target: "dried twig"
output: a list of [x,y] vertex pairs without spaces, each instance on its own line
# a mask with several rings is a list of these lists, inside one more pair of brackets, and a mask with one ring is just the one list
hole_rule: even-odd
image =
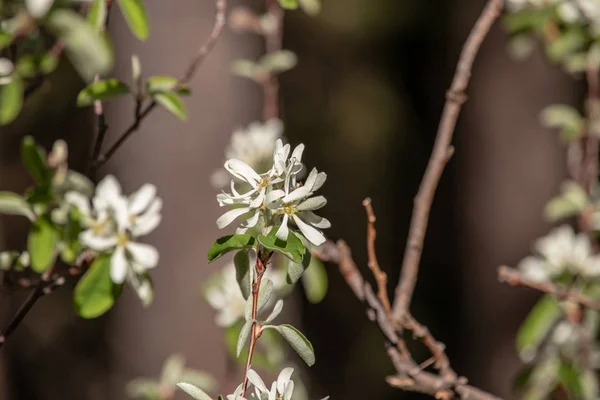
[[505,282],[512,286],[522,286],[538,290],[539,291],[550,294],[564,300],[569,300],[590,309],[600,310],[600,301],[587,297],[578,292],[558,287],[551,282],[537,281],[524,277],[518,270],[505,266],[503,266],[498,269],[498,274],[500,282]]
[[400,319],[409,309],[417,278],[424,240],[427,228],[430,210],[438,183],[446,165],[453,151],[451,143],[456,124],[462,105],[466,100],[465,92],[470,79],[472,65],[482,43],[493,24],[499,16],[503,6],[503,0],[490,0],[472,30],[463,48],[451,86],[446,96],[446,101],[437,134],[432,154],[418,192],[414,200],[414,208],[402,268],[400,280],[397,287],[393,308],[393,314],[396,319]]
[[[188,85],[195,75],[195,74],[202,63],[215,46],[222,32],[225,22],[225,17],[227,6],[227,0],[215,0],[216,9],[215,22],[207,41],[201,45],[178,82],[178,87],[184,87]],[[134,132],[136,132],[145,118],[156,108],[157,104],[154,100],[142,107],[140,102],[137,106],[140,112],[136,112],[135,119],[126,130],[122,133],[114,144],[108,149],[104,155],[99,155],[93,162],[93,168],[97,170],[106,164]]]

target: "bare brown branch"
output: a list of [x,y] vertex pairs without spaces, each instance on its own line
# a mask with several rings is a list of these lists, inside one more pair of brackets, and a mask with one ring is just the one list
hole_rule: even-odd
[[562,288],[559,287],[550,282],[537,281],[524,277],[518,270],[505,266],[503,266],[498,269],[498,274],[500,282],[505,282],[512,286],[522,286],[534,289],[546,293],[550,294],[560,299],[569,300],[590,309],[600,310],[600,302],[585,296],[575,291]]
[[446,165],[453,151],[451,143],[456,124],[462,105],[466,99],[465,91],[469,82],[473,63],[483,41],[493,24],[499,16],[503,6],[503,0],[490,0],[472,30],[463,48],[453,80],[449,91],[440,122],[432,154],[418,192],[415,198],[412,218],[402,266],[401,276],[396,291],[393,308],[393,314],[396,319],[400,319],[409,309],[418,274],[419,266],[431,207],[437,186]]

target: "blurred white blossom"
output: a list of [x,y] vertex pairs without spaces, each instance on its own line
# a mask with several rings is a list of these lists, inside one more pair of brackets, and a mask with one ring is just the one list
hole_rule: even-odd
[[553,279],[565,271],[575,275],[579,275],[589,278],[595,278],[600,276],[600,255],[593,253],[591,244],[587,235],[582,233],[576,234],[570,226],[565,225],[551,231],[548,235],[537,240],[534,247],[538,255],[536,256],[530,256],[521,261],[518,267],[529,278],[542,281]]
[[44,17],[52,6],[55,0],[25,0],[25,3],[27,10],[32,17],[36,18],[40,18]]

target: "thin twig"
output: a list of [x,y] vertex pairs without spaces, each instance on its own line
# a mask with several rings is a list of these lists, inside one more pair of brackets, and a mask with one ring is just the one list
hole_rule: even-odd
[[446,165],[453,151],[451,143],[456,124],[462,105],[466,100],[465,92],[470,79],[472,65],[482,43],[493,24],[499,16],[503,6],[503,0],[490,0],[472,30],[463,48],[451,86],[446,97],[446,101],[437,133],[432,154],[418,192],[415,198],[412,218],[402,266],[401,276],[397,287],[393,308],[393,314],[396,319],[400,319],[409,309],[418,274],[419,266],[431,207],[438,183]]
[[387,291],[387,274],[381,270],[378,262],[375,247],[375,242],[377,234],[375,227],[376,217],[373,210],[371,199],[367,198],[362,203],[365,208],[367,214],[368,220],[367,247],[368,251],[368,259],[369,257],[368,265],[372,272],[376,280],[378,289],[378,296],[384,308],[387,315],[391,318],[391,307]]
[[[222,32],[225,22],[225,17],[227,6],[227,0],[215,0],[216,9],[215,22],[207,41],[201,45],[184,72],[178,82],[178,87],[185,87],[192,80],[200,66],[215,46]],[[127,129],[122,133],[114,144],[108,149],[104,155],[100,155],[95,162],[94,168],[98,169],[105,165],[127,140],[131,135],[139,129],[143,120],[156,108],[157,104],[154,100],[141,108],[141,110]],[[138,102],[138,107],[142,104]]]
[[503,266],[498,269],[498,277],[501,282],[505,282],[512,286],[522,286],[534,289],[546,293],[550,294],[562,300],[568,300],[581,305],[587,308],[595,310],[600,310],[600,301],[587,297],[573,290],[564,289],[557,286],[550,282],[532,280],[523,276],[518,270],[505,266]]

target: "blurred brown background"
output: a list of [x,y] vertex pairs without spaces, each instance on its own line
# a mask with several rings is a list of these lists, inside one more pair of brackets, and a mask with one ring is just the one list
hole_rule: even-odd
[[[261,92],[255,84],[230,76],[228,69],[233,59],[260,55],[261,39],[226,30],[192,85],[193,96],[187,99],[190,121],[183,124],[162,110],[152,115],[101,174],[116,173],[128,192],[151,180],[165,201],[164,222],[150,240],[161,252],[160,267],[152,272],[157,291],[153,306],[145,311],[129,290],[110,313],[95,321],[82,321],[72,312],[68,287],[38,303],[3,351],[2,399],[125,399],[124,383],[137,376],[156,376],[165,357],[177,351],[186,355],[190,366],[209,371],[224,380],[227,367],[221,332],[213,323],[213,312],[199,296],[200,283],[220,265],[207,265],[205,255],[210,242],[219,234],[214,222],[220,213],[208,177],[223,161],[222,151],[233,128],[261,118]],[[366,271],[365,222],[361,201],[370,195],[378,217],[378,248],[381,265],[389,272],[391,289],[397,280],[414,195],[428,159],[444,98],[461,46],[484,3],[479,0],[324,0],[323,13],[314,19],[295,11],[286,15],[284,46],[300,55],[299,66],[282,76],[282,116],[290,142],[307,144],[306,161],[329,174],[323,194],[330,200],[323,214],[334,223],[328,236],[348,240],[361,267]],[[538,52],[525,61],[513,61],[506,52],[506,37],[498,25],[488,38],[477,61],[467,103],[457,131],[456,152],[443,177],[434,206],[413,307],[414,314],[445,344],[456,370],[487,390],[511,399],[511,384],[519,365],[514,352],[514,335],[535,294],[498,284],[495,271],[498,264],[514,264],[527,253],[531,241],[546,230],[540,211],[563,177],[563,151],[554,133],[541,129],[537,116],[544,104],[577,101],[577,84],[546,63]],[[324,303],[309,306],[298,291],[292,315],[315,345],[318,362],[311,370],[302,371],[316,399],[328,394],[334,399],[405,399],[419,397],[387,388],[383,377],[392,372],[379,332],[367,322],[362,308],[333,267],[328,270],[331,286]],[[83,168],[93,137],[93,120],[90,110],[75,110],[73,101],[81,84],[66,64],[14,125],[0,129],[1,188],[19,190],[28,185],[17,158],[20,137],[31,133],[47,145],[57,138],[66,138],[71,146],[72,165]],[[117,12],[110,25],[117,52],[116,76],[129,80],[131,54],[140,56],[145,74],[180,74],[191,55],[211,30],[214,8],[213,0],[146,1],[152,24],[151,38],[143,44],[132,38]],[[109,144],[132,119],[132,106],[126,100],[108,105]],[[23,246],[23,228],[6,219],[1,235],[7,248]],[[0,317],[5,318],[19,304],[20,294],[2,293]],[[261,9],[259,0],[236,0],[232,5],[244,4]],[[224,391],[232,389],[233,382],[225,381]]]

